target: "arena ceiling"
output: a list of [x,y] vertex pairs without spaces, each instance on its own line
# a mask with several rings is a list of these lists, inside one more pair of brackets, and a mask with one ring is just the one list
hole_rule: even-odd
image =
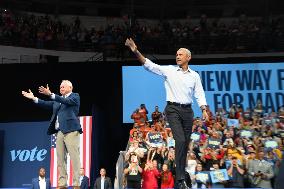
[[141,1],[137,0],[65,0],[1,0],[0,5],[3,8],[7,8],[15,10],[20,10],[53,14],[71,14],[82,15],[105,16],[114,16],[112,17],[122,16],[126,14],[131,14],[137,17],[148,18],[184,18],[188,16],[197,17],[203,14],[213,17],[232,16],[236,16],[242,13],[244,13],[250,16],[261,16],[275,14],[282,14],[284,11],[284,0],[249,0],[251,1],[243,0],[145,0]]

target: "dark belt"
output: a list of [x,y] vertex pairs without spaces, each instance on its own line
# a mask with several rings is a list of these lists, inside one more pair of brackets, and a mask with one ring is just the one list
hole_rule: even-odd
[[184,108],[191,108],[191,104],[179,104],[181,103],[167,101],[168,106],[169,105],[172,105]]

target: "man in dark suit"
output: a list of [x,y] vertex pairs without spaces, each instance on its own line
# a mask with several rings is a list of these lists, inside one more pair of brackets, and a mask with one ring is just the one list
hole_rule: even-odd
[[79,111],[80,105],[80,97],[78,93],[72,93],[73,87],[72,83],[68,80],[62,80],[60,87],[60,95],[55,94],[51,92],[47,84],[46,88],[42,86],[39,87],[39,93],[47,96],[51,99],[48,101],[42,100],[34,96],[31,90],[28,91],[30,92],[22,91],[22,95],[27,98],[32,100],[40,106],[54,111],[50,121],[50,125],[47,133],[50,135],[56,133],[57,135],[56,140],[57,162],[59,172],[58,181],[58,188],[67,188],[67,169],[66,171],[67,164],[66,159],[67,153],[69,153],[73,168],[73,185],[75,189],[80,187],[80,155],[80,133],[82,133],[80,122],[78,118]]
[[86,175],[85,177],[85,173],[84,168],[81,168],[80,171],[80,189],[88,189],[89,187],[89,179]]
[[274,189],[283,189],[284,187],[284,181],[283,183],[284,177],[284,158],[282,158],[281,163],[279,170],[279,172],[277,176],[276,177],[275,181],[275,185]]
[[112,180],[108,177],[106,177],[106,170],[103,168],[100,169],[100,174],[101,176],[97,178],[94,185],[94,189],[112,189],[113,187],[111,181]]
[[32,179],[32,189],[51,189],[50,179],[49,178],[45,178],[45,168],[41,167],[39,170],[39,176],[35,178]]

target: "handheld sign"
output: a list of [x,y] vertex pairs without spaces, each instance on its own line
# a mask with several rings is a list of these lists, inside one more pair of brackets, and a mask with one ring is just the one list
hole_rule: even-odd
[[229,180],[228,174],[226,169],[219,169],[221,170],[210,171],[210,176],[212,183],[216,183],[221,182],[228,180]]
[[148,133],[148,138],[151,146],[154,147],[161,147],[163,144],[163,140],[162,135],[158,132],[156,133]]
[[197,132],[195,132],[191,134],[191,139],[194,141],[199,141],[200,139],[200,134]]
[[274,149],[278,147],[278,143],[276,141],[272,140],[267,140],[265,143],[265,148],[267,148]]
[[196,182],[200,183],[204,183],[204,184],[208,182],[209,180],[209,176],[207,172],[198,172],[196,175]]
[[227,125],[228,127],[232,127],[239,128],[239,120],[237,119],[227,119]]
[[248,130],[242,130],[240,134],[241,137],[244,138],[248,138],[252,137],[252,132]]
[[208,147],[214,149],[218,149],[221,143],[221,141],[217,139],[209,138],[208,143]]

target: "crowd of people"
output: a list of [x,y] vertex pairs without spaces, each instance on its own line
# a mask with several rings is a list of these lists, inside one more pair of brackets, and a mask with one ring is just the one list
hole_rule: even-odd
[[139,22],[139,20],[132,20],[131,25],[128,18],[124,19],[124,24],[118,25],[114,23],[109,25],[105,28],[100,28],[95,26],[87,28],[82,24],[82,20],[78,17],[68,24],[61,21],[59,17],[55,18],[49,15],[43,16],[38,16],[31,14],[14,12],[7,10],[1,10],[0,23],[0,43],[4,45],[60,50],[83,51],[96,51],[105,52],[108,56],[112,56],[122,58],[128,55],[123,44],[125,38],[132,36],[142,48],[143,52],[154,54],[170,54],[175,51],[178,47],[182,46],[186,47],[196,54],[217,53],[270,52],[278,52],[284,49],[284,20],[282,16],[268,20],[263,18],[253,19],[243,15],[225,22],[221,19],[215,19],[209,18],[202,14],[198,22],[193,22],[191,18],[184,22],[163,20],[151,25]]
[[[185,168],[187,175],[186,184],[192,188],[273,188],[278,172],[283,153],[284,123],[284,106],[279,108],[276,112],[265,113],[263,109],[260,100],[254,109],[244,109],[234,103],[229,110],[219,109],[214,115],[208,107],[207,111],[210,116],[209,121],[203,121],[200,117],[195,117],[187,157],[187,164]],[[164,113],[159,111],[159,107],[156,106],[150,117],[145,104],[141,104],[140,107],[135,110],[131,116],[134,122],[133,127],[130,131],[129,144],[126,151],[125,157],[124,184],[126,188],[174,188],[175,184],[175,143],[170,126]]]
[[[156,25],[144,25],[135,20],[131,26],[126,18],[124,25],[119,26],[111,25],[103,29],[99,28],[86,29],[78,17],[70,24],[63,23],[58,19],[53,19],[49,16],[37,16],[30,14],[16,13],[6,10],[1,12],[0,21],[0,42],[5,45],[62,50],[91,51],[106,51],[110,56],[123,57],[127,52],[124,46],[124,39],[131,35],[140,46],[142,51],[146,53],[168,54],[181,46],[186,47],[196,54],[250,52],[263,52],[280,51],[284,49],[284,20],[281,18],[269,20],[261,19],[250,19],[243,15],[231,22],[223,23],[219,20],[209,21],[206,15],[202,15],[197,25],[191,23],[190,18],[187,23],[173,22],[160,22]],[[284,106],[275,112],[265,113],[260,101],[253,110],[245,109],[235,104],[228,110],[219,109],[214,115],[205,103],[201,111],[210,116],[209,120],[196,117],[193,122],[191,140],[187,154],[186,174],[185,183],[192,188],[247,188],[251,187],[272,188],[278,173],[284,144]],[[129,144],[125,155],[124,182],[126,188],[175,188],[176,166],[182,164],[176,158],[179,140],[175,140],[171,129],[173,125],[169,125],[166,114],[160,111],[157,105],[149,120],[146,105],[144,103],[132,113],[131,118],[135,121],[130,133]],[[126,44],[144,65],[148,59],[141,55],[132,39],[127,39]],[[187,52],[187,65],[192,53],[187,49],[183,48],[177,55],[177,63],[182,61],[179,57]],[[55,94],[51,93],[48,87],[40,87],[40,92],[55,99]],[[43,103],[34,97],[31,91],[22,93],[26,97],[32,99],[37,103]],[[180,104],[174,101],[167,104],[191,109],[191,104]],[[104,187],[105,178],[98,180],[97,186]],[[64,125],[60,123],[61,128],[57,130],[59,125],[50,125],[60,133]],[[156,65],[147,61],[148,68]],[[58,98],[60,102],[64,102],[65,97]],[[55,124],[58,117],[53,116]],[[105,174],[105,170],[101,170],[101,174]],[[80,185],[82,181],[80,176]],[[79,179],[77,184],[79,188]],[[151,70],[155,73],[155,69]],[[42,181],[40,177],[38,181]]]

